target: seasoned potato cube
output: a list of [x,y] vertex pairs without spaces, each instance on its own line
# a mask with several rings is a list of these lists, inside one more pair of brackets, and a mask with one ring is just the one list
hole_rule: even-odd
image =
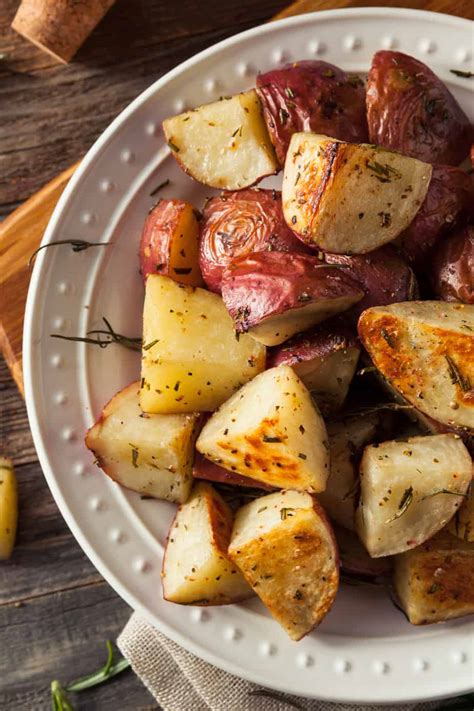
[[410,224],[423,202],[431,179],[432,166],[418,160],[366,144],[348,144],[326,136],[307,133],[297,133],[292,136],[285,163],[282,194],[283,212],[288,225],[305,242],[316,245],[326,252],[356,254],[369,252],[392,240]]
[[299,640],[321,622],[332,606],[338,588],[339,578],[339,565],[337,548],[331,527],[321,507],[311,494],[287,490],[267,495],[244,506],[237,512],[228,551],[230,557],[238,566],[251,586],[274,617],[293,640]]
[[389,384],[419,411],[433,420],[449,426],[474,430],[474,306],[434,301],[414,301],[370,308],[361,315],[358,327],[360,338],[377,368]]
[[462,541],[444,530],[422,545],[394,558],[394,587],[399,603],[407,615],[410,622],[415,625],[427,624],[444,621],[474,613],[474,544]]
[[244,383],[251,379],[265,367],[265,347],[257,343],[249,335],[241,335],[237,340],[234,325],[220,297],[203,289],[188,287],[178,284],[168,277],[152,275],[147,278],[144,311],[144,322],[141,395],[140,404],[145,413],[178,413],[214,410]]
[[370,556],[375,557],[397,554],[421,544],[446,525],[462,502],[472,478],[472,463],[470,455],[462,441],[454,435],[443,434],[423,437],[415,437],[368,446],[364,451],[360,467],[361,496],[356,515],[356,529]]
[[164,555],[162,577],[164,598],[169,601],[182,604],[203,605],[216,605],[238,602],[252,596],[253,592],[236,566],[232,563],[227,554],[233,522],[232,512],[220,495],[208,483],[199,483],[194,488],[188,501],[181,505],[171,526]]
[[359,491],[359,476],[358,465],[363,447],[375,437],[378,422],[378,418],[374,415],[367,415],[362,418],[347,419],[340,421],[328,423],[327,427],[330,451],[330,471],[325,490],[317,496],[331,519],[350,530],[355,530],[355,513]]
[[128,489],[156,498],[181,503],[187,500],[192,484],[192,470],[195,440],[200,424],[200,416],[196,414],[182,415],[148,415],[141,412],[139,405],[139,382],[134,382],[115,395],[104,408],[99,419],[87,433],[85,440],[86,446],[94,453],[97,463],[110,478]]
[[461,505],[458,509],[453,517],[446,527],[449,532],[461,539],[474,544],[474,485],[472,481],[466,496],[463,500]]
[[200,182],[212,187],[230,190],[236,190],[251,186],[265,176],[276,173],[279,167],[266,127],[259,98],[253,88],[252,90],[205,105],[165,120],[163,126],[166,139],[176,159],[185,172]]
[[329,460],[326,427],[305,386],[289,366],[281,366],[265,371],[248,383],[220,408],[205,425],[196,443],[197,448],[204,456],[225,468],[269,485],[277,487],[318,492],[324,489],[329,469]]
[[12,461],[6,458],[0,457],[0,560],[6,560],[11,557],[14,546],[16,534],[18,515],[18,502],[17,483]]

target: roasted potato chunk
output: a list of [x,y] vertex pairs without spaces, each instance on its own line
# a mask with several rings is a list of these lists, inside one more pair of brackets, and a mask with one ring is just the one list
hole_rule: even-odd
[[420,161],[367,144],[348,144],[322,135],[299,133],[292,136],[284,168],[282,197],[284,217],[291,229],[306,243],[316,245],[325,251],[348,254],[358,254],[370,252],[395,238],[411,223],[426,196],[433,167]]
[[446,528],[450,533],[467,542],[474,543],[474,485],[472,481],[466,496],[463,500],[461,505],[457,510],[454,516],[448,524]]
[[220,408],[206,423],[196,443],[197,448],[205,457],[230,470],[271,486],[318,492],[324,489],[329,469],[328,443],[325,425],[308,391],[292,369],[286,365],[265,371],[248,383]]
[[12,554],[15,542],[18,518],[18,501],[17,482],[12,461],[4,457],[0,457],[0,561],[9,559]]
[[201,286],[203,282],[200,271],[198,258],[199,250],[199,226],[198,219],[199,215],[193,206],[180,200],[160,200],[150,212],[145,222],[140,243],[140,270],[144,280],[150,274],[160,274],[169,276],[177,282],[194,286]]
[[333,604],[339,584],[339,565],[337,548],[331,527],[321,507],[310,494],[288,490],[267,495],[244,506],[237,512],[228,551],[229,557],[237,564],[247,581],[273,616],[293,640],[299,640],[321,622]]
[[457,166],[469,153],[471,141],[471,128],[469,120],[445,84],[422,62],[400,52],[382,50],[375,53],[369,73],[366,98],[369,140],[374,143],[430,163],[443,163]]
[[140,403],[144,412],[165,414],[214,410],[244,383],[265,368],[265,348],[244,333],[237,341],[234,325],[220,297],[205,290],[179,285],[167,276],[150,275],[147,280],[144,310],[142,377]]
[[472,460],[463,442],[454,435],[445,434],[391,441],[366,447],[360,464],[360,480],[361,490],[359,506],[356,513],[356,529],[369,554],[374,558],[403,552],[423,543],[444,527],[462,503],[472,478]]
[[212,187],[228,190],[236,190],[251,186],[264,177],[277,172],[279,168],[263,117],[260,101],[255,90],[252,90],[205,105],[163,121],[163,128],[166,139],[173,155],[185,172],[198,181]]
[[234,563],[232,563],[227,554],[233,523],[233,516],[231,510],[222,498],[209,484],[203,482],[196,484],[188,501],[180,506],[170,529],[164,554],[162,574],[163,593],[164,599],[175,603],[193,605],[219,605],[239,602],[252,596],[253,592]]
[[474,306],[434,301],[417,301],[370,308],[361,315],[358,327],[361,340],[379,371],[388,383],[421,413],[446,426],[474,429]]
[[268,346],[280,344],[295,334],[305,330],[331,316],[344,311],[361,299],[363,294],[357,283],[348,276],[344,270],[326,265],[316,257],[307,255],[281,252],[261,252],[233,261],[224,272],[222,284],[222,297],[239,333],[248,333],[256,340]]
[[139,408],[139,382],[134,382],[116,394],[105,406],[98,420],[88,431],[85,438],[85,443],[95,456],[97,465],[113,480],[130,490],[159,499],[182,503],[187,500],[192,484],[192,470],[195,440],[199,430],[200,418],[198,414],[178,415],[144,415]]
[[224,468],[204,457],[197,451],[194,462],[193,473],[194,478],[205,480],[217,483],[226,484],[234,486],[241,486],[250,487],[267,490],[271,490],[272,488],[256,480],[246,476],[241,475]]
[[365,142],[368,136],[365,103],[365,91],[364,82],[356,75],[350,75],[332,64],[317,60],[308,60],[289,64],[257,75],[257,92],[261,100],[266,125],[280,163],[284,163],[291,136],[295,132],[309,131],[332,136],[339,139],[351,142]]
[[310,331],[295,336],[284,344],[269,351],[267,358],[267,367],[274,367],[284,364],[292,367],[311,393],[323,415],[336,411],[343,405],[356,368],[360,353],[360,346],[351,329],[337,318],[317,326]]
[[443,240],[435,251],[431,263],[431,284],[436,294],[445,301],[455,301],[473,305],[474,301],[474,226],[470,226],[455,232]]
[[200,224],[200,263],[205,282],[209,289],[217,293],[221,293],[221,283],[224,270],[233,259],[262,251],[295,252],[307,252],[311,251],[294,234],[287,225],[283,217],[281,202],[281,195],[280,191],[250,188],[245,190],[224,193],[208,200],[203,211],[203,218]]
[[394,557],[394,587],[398,601],[412,624],[419,625],[445,621],[474,613],[474,545],[460,540],[446,531],[442,532],[417,548]]

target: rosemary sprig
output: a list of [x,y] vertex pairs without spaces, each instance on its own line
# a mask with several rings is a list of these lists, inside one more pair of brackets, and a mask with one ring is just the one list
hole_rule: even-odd
[[433,491],[432,493],[425,495],[427,496],[422,497],[421,501],[432,497],[441,494],[453,495],[455,496],[466,497],[469,495],[466,493],[457,492],[444,488]]
[[[134,338],[115,332],[109,321],[104,317],[102,317],[107,329],[96,329],[88,331],[85,337],[75,336],[65,336],[61,334],[50,334],[50,337],[76,342],[82,342],[93,345],[97,345],[101,348],[107,348],[110,344],[115,343],[131,350],[137,351],[141,351],[142,343],[142,339],[138,337]],[[90,335],[97,335],[99,338],[91,338]],[[100,337],[105,335],[105,339]]]
[[382,164],[376,161],[366,161],[366,165],[369,169],[375,173],[374,177],[376,177],[379,181],[384,183],[393,181],[391,179],[397,180],[401,179],[402,175],[399,171],[388,164]]
[[452,69],[449,72],[459,77],[464,78],[473,78],[474,76],[474,72]]
[[42,245],[35,250],[31,255],[28,261],[28,266],[31,266],[37,254],[42,250],[53,246],[64,245],[66,244],[71,245],[73,252],[78,252],[83,251],[91,247],[102,246],[107,246],[113,243],[108,242],[89,242],[84,240],[76,239],[70,240],[61,240],[55,241]]
[[405,513],[411,504],[413,500],[413,487],[411,486],[405,490],[398,507],[398,511],[396,513],[393,517],[386,521],[387,524],[397,519]]
[[121,657],[114,663],[114,652],[111,641],[106,640],[107,654],[107,659],[105,665],[95,672],[70,683],[63,687],[59,681],[55,680],[51,682],[51,693],[52,707],[53,711],[75,711],[66,694],[72,692],[81,692],[107,681],[113,677],[121,673],[130,667],[130,663],[125,658]]
[[447,361],[449,375],[451,380],[452,384],[459,386],[463,392],[467,392],[471,390],[472,386],[469,377],[463,375],[456,364],[453,360],[449,355],[445,355],[446,363]]
[[264,697],[272,699],[284,704],[290,708],[296,709],[298,711],[304,711],[304,707],[298,703],[292,700],[287,699],[284,695],[279,693],[270,691],[266,689],[256,689],[248,692],[248,696]]

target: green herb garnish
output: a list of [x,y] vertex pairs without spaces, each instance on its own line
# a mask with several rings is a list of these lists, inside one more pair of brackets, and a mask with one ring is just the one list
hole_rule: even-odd
[[385,183],[390,182],[393,180],[398,180],[402,178],[402,174],[398,170],[387,164],[382,164],[376,161],[366,161],[366,166],[376,174],[373,176],[381,182]]
[[444,489],[439,489],[432,492],[432,493],[425,495],[427,496],[422,497],[421,501],[436,496],[440,494],[444,494],[465,497],[469,496],[468,495],[467,493],[463,493],[452,491],[448,489],[442,488]]
[[277,436],[271,436],[263,435],[263,442],[268,443],[280,443],[283,441],[281,437]]
[[449,375],[451,379],[452,384],[459,386],[463,392],[467,392],[471,390],[472,386],[470,380],[468,376],[464,376],[460,371],[458,367],[450,356],[444,355],[447,362]]
[[[65,336],[61,334],[50,334],[50,337],[75,342],[82,342],[93,345],[97,345],[101,348],[105,348],[111,344],[115,343],[131,350],[140,351],[142,347],[142,339],[125,336],[114,331],[109,321],[104,317],[102,317],[107,329],[96,329],[88,331],[85,337],[75,336]],[[97,335],[99,338],[91,338],[90,335]],[[105,335],[105,339],[100,337]]]
[[150,349],[159,342],[159,339],[156,339],[147,344],[143,345],[143,350],[147,351],[148,350]]
[[404,492],[399,504],[397,513],[390,519],[385,523],[389,523],[397,519],[405,513],[411,504],[413,500],[413,486],[409,486]]
[[285,507],[280,510],[280,516],[281,520],[286,520],[288,516],[289,517],[293,516],[294,508],[286,507]]
[[449,72],[459,77],[464,78],[470,78],[474,77],[474,72],[452,69]]
[[138,462],[139,450],[134,444],[128,443],[132,450],[131,453],[132,460],[132,464],[134,468],[138,468]]
[[113,243],[107,242],[89,242],[84,240],[75,239],[71,240],[61,240],[55,241],[42,245],[35,250],[31,255],[28,261],[28,266],[31,266],[36,256],[41,250],[46,249],[53,246],[64,245],[66,244],[71,245],[73,252],[78,252],[83,251],[91,247],[102,246],[108,246]]

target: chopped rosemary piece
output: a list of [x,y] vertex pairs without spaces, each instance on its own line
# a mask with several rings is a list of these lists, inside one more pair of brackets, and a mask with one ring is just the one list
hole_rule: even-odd
[[366,161],[366,165],[369,169],[375,173],[374,177],[378,179],[381,182],[391,182],[393,178],[393,180],[398,180],[402,178],[402,174],[398,170],[387,164],[382,164],[376,161]]
[[471,390],[472,386],[470,380],[468,376],[464,376],[460,371],[458,367],[453,360],[449,355],[444,355],[448,365],[448,370],[452,383],[459,386],[463,392],[467,392]]
[[170,181],[171,180],[167,179],[161,183],[150,193],[150,197],[154,197],[157,193],[170,184]]
[[386,329],[382,327],[381,332],[381,334],[385,341],[386,341],[390,348],[394,348],[396,344],[394,340],[394,338],[392,334],[388,333]]
[[286,520],[288,516],[289,517],[293,516],[294,514],[293,515],[294,508],[286,507],[285,507],[280,510],[280,516],[281,520]]
[[172,151],[177,153],[178,152],[180,151],[179,147],[170,140],[168,141],[168,145]]
[[[142,347],[142,339],[129,337],[125,336],[114,331],[109,321],[104,317],[102,317],[107,329],[96,329],[88,331],[85,337],[75,336],[65,336],[61,334],[50,334],[50,337],[76,342],[82,342],[93,345],[97,345],[101,348],[105,348],[111,344],[115,343],[131,350],[140,351]],[[90,335],[97,335],[99,338],[91,338]],[[106,338],[99,337],[104,335]]]
[[148,350],[150,349],[159,342],[159,339],[156,339],[147,344],[143,345],[143,350],[147,351]]
[[452,69],[449,72],[459,77],[464,78],[470,78],[474,77],[474,72]]
[[138,468],[138,462],[139,450],[134,444],[130,443],[129,444],[132,450],[131,453],[132,460],[132,464],[134,468]]
[[28,261],[28,266],[31,266],[36,256],[41,250],[46,249],[53,246],[64,245],[71,245],[73,252],[79,252],[87,249],[91,247],[102,246],[108,246],[113,243],[107,242],[89,242],[84,240],[74,239],[72,240],[61,240],[55,241],[42,245],[35,250],[31,255]]
[[278,436],[271,436],[263,435],[263,442],[268,443],[280,443],[282,442],[282,438]]
[[390,519],[385,523],[389,523],[397,519],[405,513],[409,507],[413,500],[413,486],[409,486],[404,492],[399,504],[397,513]]

